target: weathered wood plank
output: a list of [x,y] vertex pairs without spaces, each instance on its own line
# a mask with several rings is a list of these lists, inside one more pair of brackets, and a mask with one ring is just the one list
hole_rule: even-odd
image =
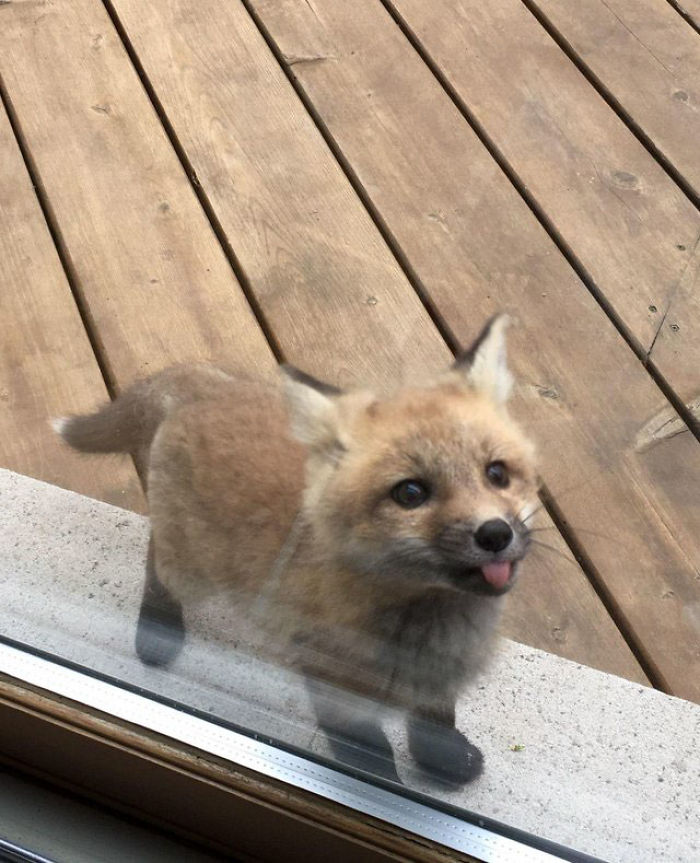
[[698,287],[685,285],[699,253],[700,214],[519,0],[485,3],[474,0],[442,0],[428,5],[418,0],[391,0],[394,7],[506,159],[524,187],[538,203],[636,341],[685,403],[694,400],[700,389],[700,340],[698,336]]
[[16,3],[0,6],[0,71],[59,228],[106,367],[116,389],[145,374],[172,363],[192,360],[215,361],[239,368],[272,372],[274,359],[221,248],[103,5],[89,0],[57,0],[50,4]]
[[679,13],[687,21],[698,31],[700,31],[700,0],[667,0]]
[[575,4],[561,0],[528,0],[557,32],[686,181],[700,195],[700,159],[698,153],[700,135],[700,38],[665,0],[580,0]]
[[[359,1],[351,7],[328,0],[314,0],[313,9],[303,0],[251,0],[265,26],[422,281],[439,313],[460,340],[467,341],[474,321],[504,305],[515,310],[524,327],[514,333],[522,410],[543,444],[543,476],[619,610],[660,673],[677,692],[700,698],[695,676],[687,673],[689,665],[700,665],[696,624],[688,612],[698,600],[700,502],[694,492],[700,482],[700,448],[687,430],[643,452],[636,449],[636,434],[664,404],[663,397],[595,302],[386,13],[376,3]],[[630,582],[630,561],[634,561],[634,590]]]
[[[583,0],[574,6],[561,0],[531,0],[532,4],[553,26],[683,178],[697,196],[700,192],[700,38],[665,0]],[[700,319],[700,255],[696,244],[686,269],[682,272],[665,305],[657,310],[663,322],[651,352],[655,363],[671,367],[688,365],[684,340],[678,338],[680,326],[689,326],[693,346],[698,346],[697,323]],[[686,388],[687,404],[692,405],[700,394],[700,385],[696,377]]]
[[42,213],[7,116],[0,103],[0,321],[0,466],[127,508],[142,510],[145,504],[133,464],[127,459],[102,460],[98,465],[61,445],[49,425],[49,419],[70,412],[88,411],[97,402],[107,400],[107,390]]
[[[258,300],[285,354],[294,362],[342,384],[358,380],[384,382],[388,379],[420,375],[442,368],[450,359],[449,352],[288,82],[240,4],[153,2],[146,7],[130,0],[119,0],[115,6],[143,65],[248,276]],[[641,672],[579,569],[556,558],[540,557],[526,579],[530,586],[514,596],[510,635],[591,664],[639,679]],[[479,315],[473,315],[469,336],[480,323]],[[563,549],[554,530],[551,542]]]

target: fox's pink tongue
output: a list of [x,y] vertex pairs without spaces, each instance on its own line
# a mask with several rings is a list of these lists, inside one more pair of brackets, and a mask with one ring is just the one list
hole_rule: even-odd
[[509,561],[485,564],[482,568],[483,575],[486,581],[497,588],[501,588],[506,585],[511,575],[512,565]]

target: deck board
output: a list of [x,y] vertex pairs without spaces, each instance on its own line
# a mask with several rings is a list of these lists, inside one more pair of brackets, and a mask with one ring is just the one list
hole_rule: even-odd
[[[349,10],[337,0],[246,1],[258,10],[359,182],[377,217],[429,297],[444,330],[465,344],[488,313],[506,302],[520,314],[522,326],[513,333],[513,360],[521,380],[516,410],[543,444],[545,480],[594,572],[660,679],[676,693],[698,699],[698,445],[672,410],[381,5],[362,1]],[[194,171],[196,188],[207,201],[279,355],[341,385],[411,377],[443,368],[451,354],[406,276],[241,3],[114,0],[113,6]],[[112,388],[175,361],[202,359],[270,374],[274,357],[161,123],[101,2],[56,0],[50,4],[0,3],[0,71],[86,315],[92,341]],[[494,5],[442,0],[443,25],[427,17],[433,6],[397,0],[396,8],[426,23],[444,71],[630,330],[685,401],[698,400],[698,220],[688,201],[524,7],[509,0]],[[39,311],[23,302],[12,311],[21,339],[12,344],[8,369],[32,339],[47,352],[21,386],[37,403],[10,430],[28,429],[51,413],[86,409],[107,396],[78,314],[54,314],[55,298],[70,292],[22,166],[5,177],[36,210],[30,220],[14,220],[9,240],[12,286],[26,276],[27,260],[11,258],[30,244],[41,249],[30,270],[45,289]],[[506,634],[569,658],[642,681],[646,678],[578,565],[535,554],[527,581],[512,599]],[[59,482],[104,497],[114,488],[110,462],[76,461],[42,431],[35,446],[12,442],[19,469]],[[685,132],[671,116],[658,147],[680,146]],[[476,39],[455,65],[450,40],[455,32]],[[547,540],[568,554],[557,530]],[[686,81],[687,59],[673,73]],[[645,92],[660,93],[652,76]]]
[[700,31],[700,0],[667,0],[673,8],[677,10],[687,22],[689,22],[695,28],[696,32]]
[[64,243],[102,355],[101,360],[116,390],[144,375],[175,362],[209,360],[240,369],[270,373],[274,367],[273,356],[176,155],[102,4],[86,0],[57,0],[37,15],[33,4],[13,4],[0,8],[0,71]]
[[[375,3],[358,1],[351,8],[328,0],[315,0],[313,13],[303,0],[281,4],[265,0],[251,0],[265,26],[348,161],[402,249],[449,329],[465,344],[474,321],[505,307],[515,310],[523,326],[513,334],[515,363],[521,382],[521,413],[542,444],[542,477],[622,614],[647,650],[650,659],[678,693],[700,695],[686,679],[687,662],[699,663],[690,621],[685,630],[690,644],[681,661],[672,639],[696,590],[694,560],[700,559],[700,545],[693,533],[700,520],[700,507],[690,501],[687,491],[700,485],[700,449],[688,431],[664,444],[665,476],[648,468],[658,451],[634,452],[632,429],[643,426],[664,402],[659,390],[532,215],[388,15]],[[629,559],[636,561],[637,595],[629,592]],[[677,538],[668,534],[667,523],[685,532]],[[660,596],[673,592],[661,606]],[[329,58],[308,62],[297,58]]]
[[108,399],[106,387],[97,363],[5,111],[0,102],[0,212],[3,218],[0,233],[0,318],[3,336],[0,345],[0,466],[127,508],[143,511],[145,504],[133,464],[127,459],[102,460],[99,465],[62,446],[49,426],[48,418],[89,410],[95,403]]
[[[116,0],[115,9],[232,245],[282,352],[294,362],[337,383],[407,378],[443,369],[452,358],[422,305],[242,6],[201,2],[196,16],[187,14],[188,4],[151,2],[147,12],[139,2]],[[515,595],[508,634],[589,663],[638,677],[640,670],[578,567],[551,556],[530,567],[530,589]],[[547,600],[548,586],[555,578],[560,588],[555,602]],[[465,336],[473,336],[482,319],[475,315]],[[211,80],[226,81],[226,88],[212,89]],[[564,550],[554,530],[550,541]]]
[[520,0],[484,3],[479,0],[444,0],[428,5],[419,0],[394,0],[393,5],[511,167],[637,343],[684,402],[697,398],[699,388],[700,348],[697,327],[697,287],[678,292],[699,253],[700,213],[554,42]]
[[356,382],[384,383],[388,368],[397,376],[407,378],[443,369],[451,356],[380,235],[241,4],[222,4],[207,0],[194,8],[188,2],[118,3],[114,5],[201,184],[211,202],[286,359],[344,385]]
[[700,196],[700,161],[698,154],[700,133],[700,38],[666,0],[580,0],[574,5],[563,0],[527,0],[550,23],[600,83],[675,168],[696,194]]
[[384,383],[388,369],[403,379],[443,369],[451,356],[376,228],[240,3],[223,4],[206,0],[195,7],[188,2],[157,2],[116,2],[114,6],[156,92],[236,254],[285,358],[342,385],[360,382]]

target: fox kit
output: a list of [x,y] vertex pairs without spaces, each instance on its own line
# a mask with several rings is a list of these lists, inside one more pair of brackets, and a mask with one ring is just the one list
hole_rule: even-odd
[[[137,384],[96,414],[57,421],[57,428],[69,445],[86,452],[132,452],[145,471],[152,530],[136,645],[143,662],[164,665],[176,656],[185,635],[181,604],[195,593],[228,588],[265,634],[266,648],[304,672],[318,718],[338,759],[397,781],[392,749],[375,715],[367,714],[362,696],[407,710],[409,750],[418,764],[446,782],[461,784],[478,776],[482,768],[482,753],[455,728],[455,702],[461,687],[489,658],[503,598],[514,584],[529,542],[525,518],[535,502],[537,488],[532,447],[508,415],[505,405],[512,385],[505,352],[505,316],[491,320],[470,350],[431,385],[405,387],[384,395],[365,390],[341,391],[290,367],[283,367],[283,394],[270,384],[237,378],[209,366],[174,367]],[[341,706],[331,695],[338,689],[351,693]]]

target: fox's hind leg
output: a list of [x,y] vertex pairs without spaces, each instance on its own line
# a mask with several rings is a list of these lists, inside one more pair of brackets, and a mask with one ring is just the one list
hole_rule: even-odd
[[181,604],[159,580],[156,572],[154,543],[152,535],[149,542],[144,589],[137,626],[135,645],[137,653],[143,664],[161,666],[166,665],[173,661],[181,650],[185,636],[185,628]]
[[397,783],[401,782],[397,774],[392,747],[380,725],[376,710],[368,700],[325,683],[307,674],[306,683],[320,727],[325,733],[335,758],[345,765]]

